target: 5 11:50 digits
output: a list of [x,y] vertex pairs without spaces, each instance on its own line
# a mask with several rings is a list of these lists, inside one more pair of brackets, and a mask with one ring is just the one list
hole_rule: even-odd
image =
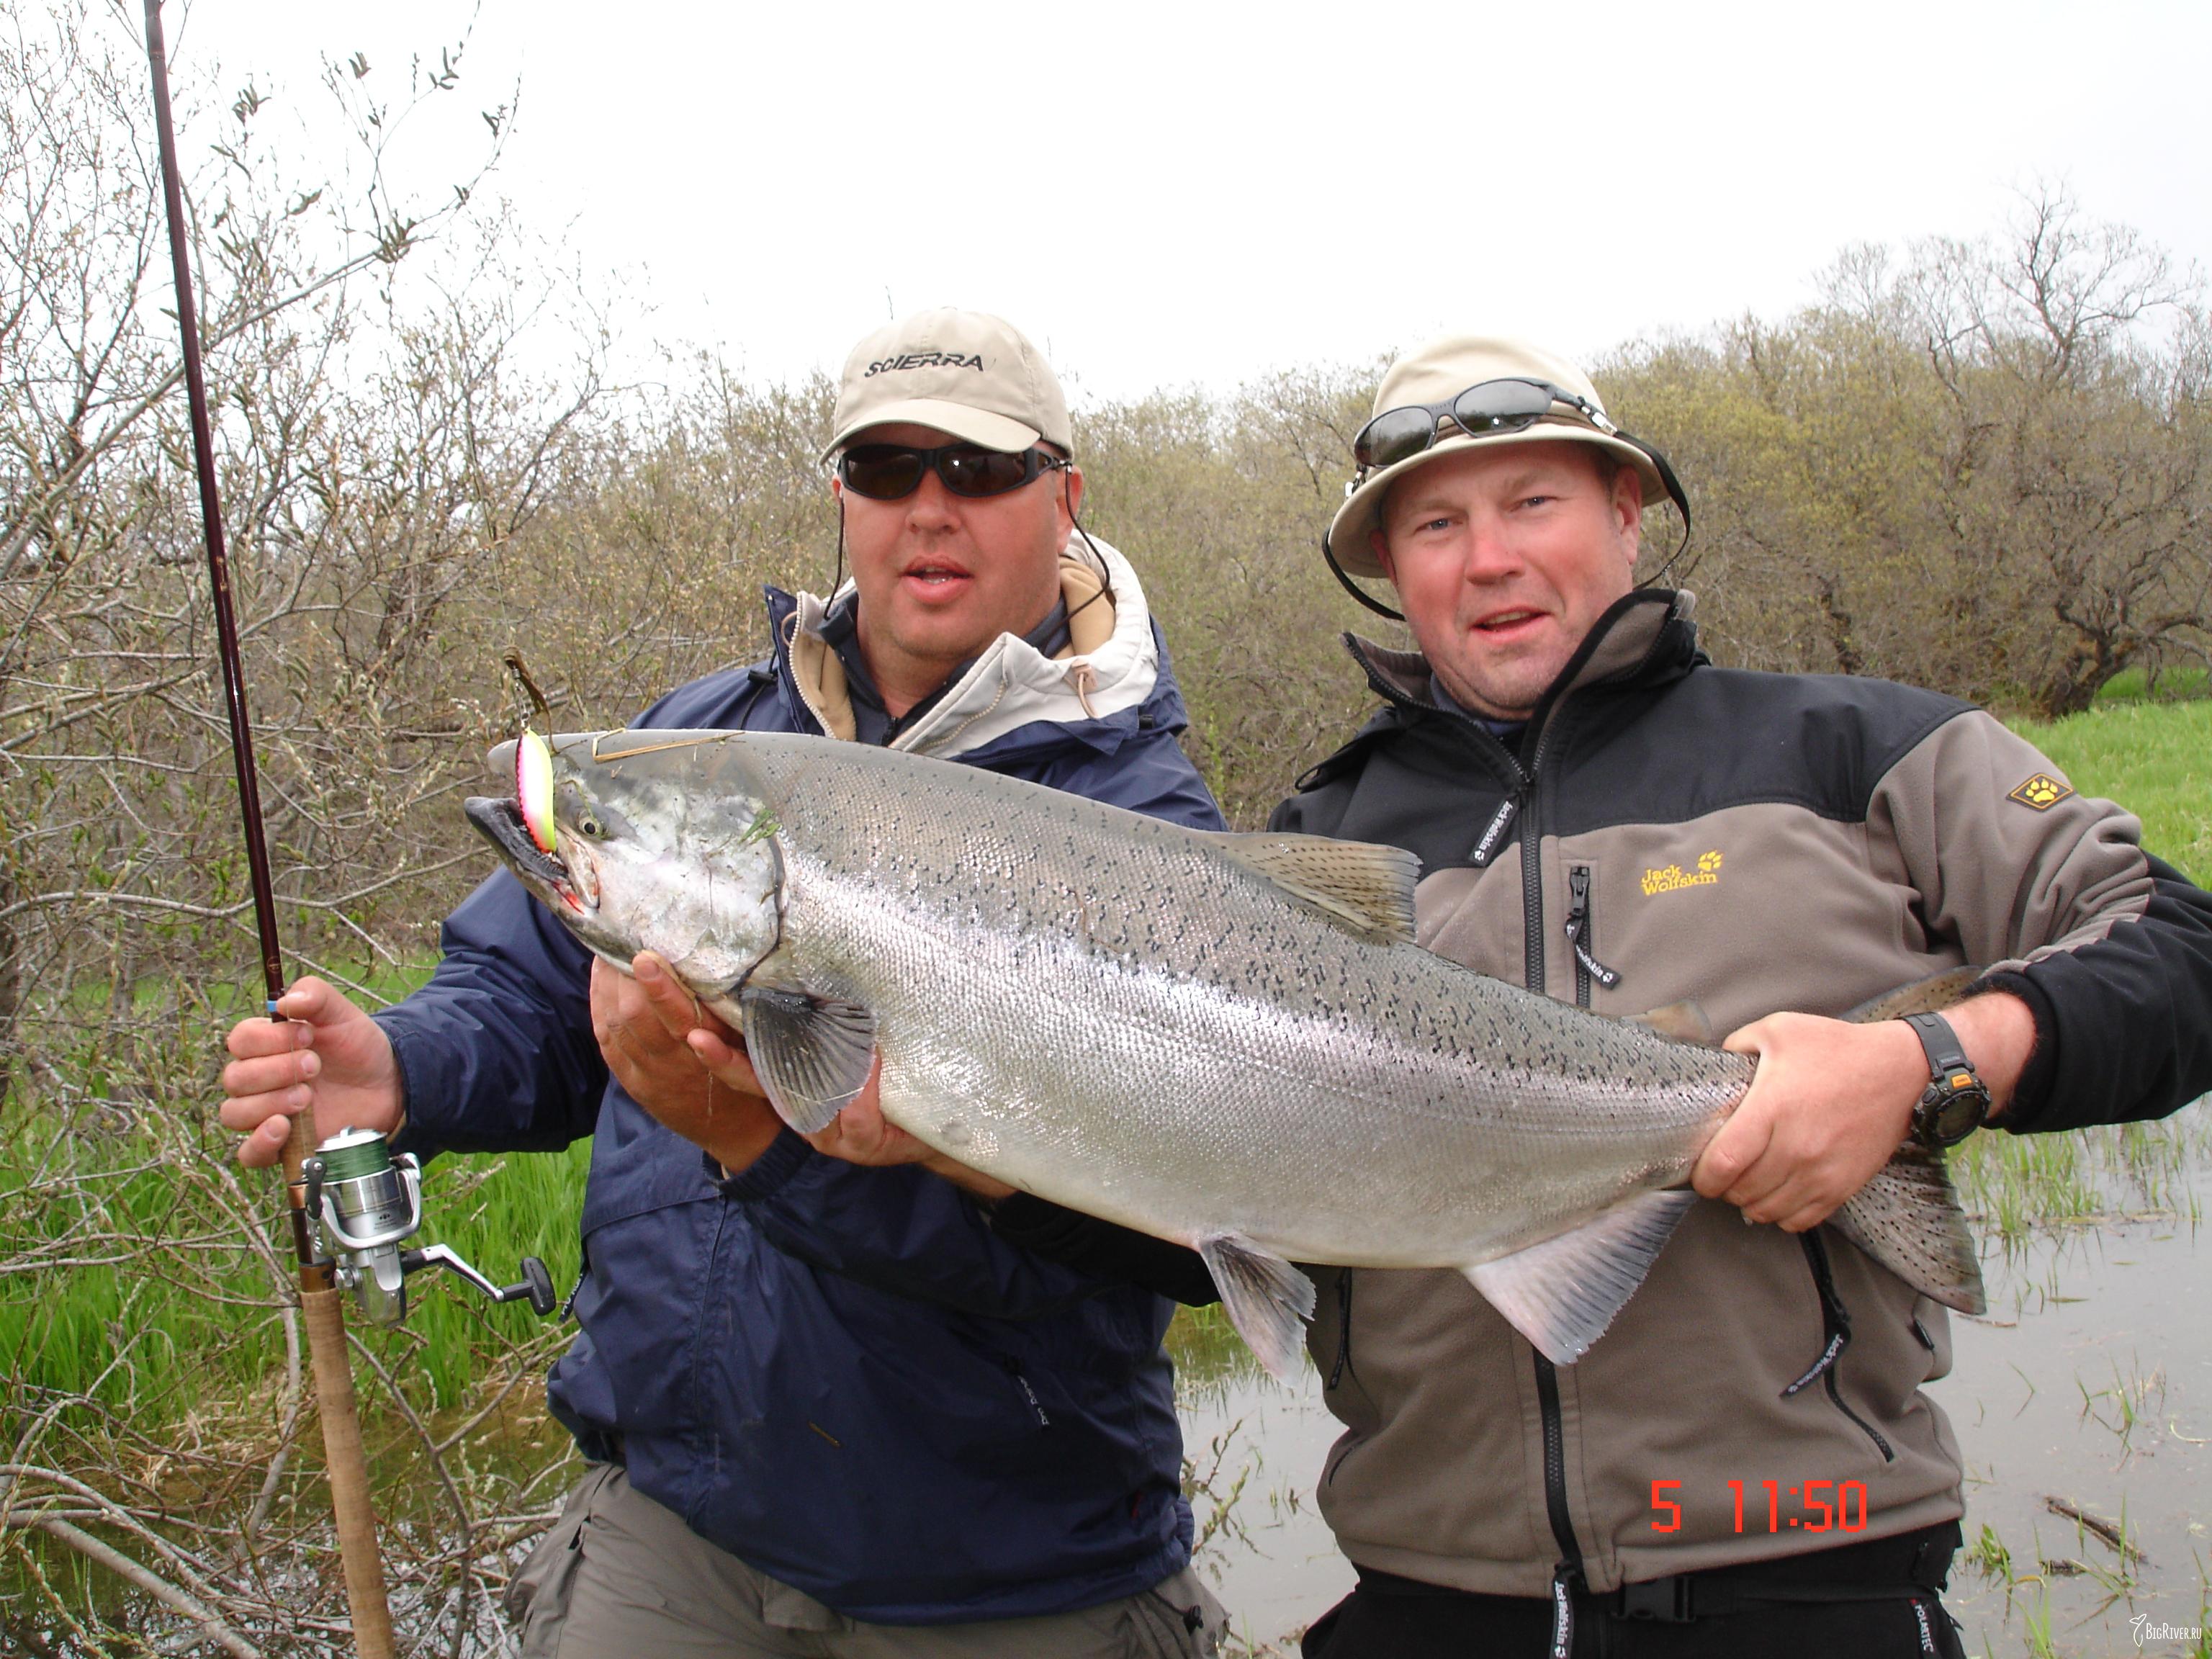
[[[1754,1529],[1759,1517],[1755,1490],[1762,1488],[1765,1495],[1765,1520],[1769,1534],[1796,1529],[1809,1533],[1862,1531],[1867,1524],[1867,1488],[1862,1481],[1813,1480],[1789,1486],[1770,1480],[1756,1483],[1751,1515]],[[1662,1533],[1677,1532],[1682,1525],[1682,1504],[1665,1493],[1681,1491],[1682,1481],[1655,1480],[1651,1486],[1652,1530]],[[1726,1483],[1733,1496],[1734,1530],[1740,1534],[1746,1531],[1746,1482],[1732,1479]],[[1783,1506],[1785,1495],[1802,1512],[1784,1515]]]

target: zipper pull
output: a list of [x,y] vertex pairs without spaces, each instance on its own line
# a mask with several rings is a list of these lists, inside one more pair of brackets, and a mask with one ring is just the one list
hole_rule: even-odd
[[1599,963],[1586,947],[1583,937],[1588,923],[1590,904],[1589,887],[1590,872],[1587,866],[1575,866],[1570,871],[1570,909],[1565,923],[1565,932],[1580,966],[1596,981],[1610,990],[1618,985],[1621,977],[1619,972]]
[[1582,1583],[1582,1573],[1572,1563],[1564,1560],[1556,1565],[1550,1589],[1554,1615],[1547,1659],[1571,1659],[1574,1630],[1573,1596]]
[[1502,844],[1504,835],[1517,814],[1520,805],[1519,796],[1516,795],[1504,798],[1468,855],[1469,864],[1477,868],[1486,867]]

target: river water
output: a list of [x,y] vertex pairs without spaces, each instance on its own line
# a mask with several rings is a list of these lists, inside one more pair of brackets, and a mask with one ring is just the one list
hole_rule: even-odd
[[[2202,1103],[2158,1130],[2152,1164],[2118,1153],[2118,1138],[2106,1133],[2070,1181],[2066,1223],[2014,1220],[2008,1241],[1991,1215],[1981,1217],[1988,1317],[1953,1317],[1954,1370],[1929,1390],[1952,1419],[1966,1466],[1967,1552],[1954,1569],[1948,1602],[1963,1624],[1971,1656],[2212,1655],[2212,1109]],[[1187,1449],[1210,1478],[1193,1503],[1200,1525],[1222,1519],[1200,1553],[1248,1652],[1295,1655],[1295,1634],[1349,1589],[1354,1578],[1312,1504],[1313,1481],[1337,1432],[1310,1364],[1291,1386],[1278,1385],[1224,1344],[1206,1364],[1186,1365]],[[2131,1554],[2061,1507],[2111,1528]]]

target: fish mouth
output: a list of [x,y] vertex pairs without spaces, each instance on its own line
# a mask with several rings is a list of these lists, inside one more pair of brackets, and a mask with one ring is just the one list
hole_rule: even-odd
[[471,797],[464,801],[464,811],[469,821],[508,862],[519,876],[551,890],[572,908],[580,911],[586,907],[567,862],[543,850],[534,840],[524,819],[519,803],[505,798]]

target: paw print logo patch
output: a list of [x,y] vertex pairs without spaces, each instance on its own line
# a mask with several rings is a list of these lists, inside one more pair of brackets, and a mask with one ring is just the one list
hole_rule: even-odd
[[2039,812],[2045,811],[2075,793],[2069,785],[2046,773],[2039,771],[2008,793],[2008,798]]

